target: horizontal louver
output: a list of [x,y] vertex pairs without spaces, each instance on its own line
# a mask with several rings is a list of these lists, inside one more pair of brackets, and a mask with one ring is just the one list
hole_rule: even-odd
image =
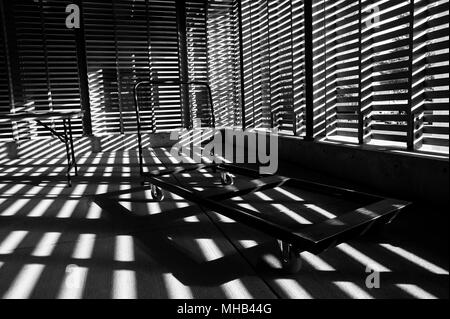
[[421,142],[424,150],[439,151],[448,153],[449,141],[449,2],[444,0],[439,1],[417,1],[417,9],[415,17],[415,53],[414,58],[415,74],[413,74],[413,82],[417,87],[414,92],[418,91],[422,92],[422,99],[413,99],[413,107],[422,112],[423,122],[422,132],[419,129],[416,133],[423,133]]
[[[184,30],[179,30],[181,6],[174,0],[82,0],[93,134],[130,133],[137,131],[132,88],[140,80],[178,80],[185,77],[185,66],[189,81],[208,82],[212,88],[216,124],[222,126],[242,125],[248,128],[277,128],[286,133],[302,136],[305,132],[305,95],[304,0],[186,0],[186,48],[184,43]],[[381,144],[415,150],[449,152],[449,76],[448,1],[444,0],[358,0],[315,0],[312,4],[313,19],[314,135],[363,144]],[[79,61],[80,37],[65,26],[66,8],[73,1],[53,0],[17,0],[12,2],[2,1],[8,15],[8,42],[5,38],[4,22],[0,26],[0,88],[0,113],[12,110],[10,91],[13,91],[15,111],[80,109]],[[178,85],[146,87],[140,92],[141,119],[144,131],[151,132],[180,128],[183,121],[181,101],[189,96],[191,120],[200,119],[204,126],[211,124],[210,107],[205,89],[199,86],[192,87],[188,95],[183,94]],[[1,124],[0,137],[10,139],[13,135],[21,138],[48,137],[48,132],[31,122],[14,126]],[[81,120],[74,124],[76,134],[81,132]],[[60,131],[61,121],[48,122]],[[6,43],[13,52],[6,58]],[[187,58],[181,57],[187,49]]]
[[[207,1],[203,0],[198,0],[194,1],[186,1],[186,27],[187,49],[188,77],[189,81],[194,82],[203,82],[208,83],[208,66],[207,43],[207,27],[206,29],[207,19],[206,13],[207,7]],[[189,88],[189,103],[191,116],[194,126],[198,125],[197,121],[201,121],[202,127],[206,127],[211,125],[210,121],[211,115],[207,92],[205,87],[195,85]]]
[[408,0],[392,1],[351,1],[343,0],[339,1],[319,0],[313,4],[314,20],[315,132],[316,136],[340,137],[347,141],[405,147],[412,150],[428,150],[448,152],[448,20],[448,1],[412,1]]
[[[377,17],[371,20],[367,19],[362,26],[362,59],[361,63],[362,73],[361,86],[362,98],[368,96],[371,101],[371,113],[369,118],[371,129],[371,139],[397,142],[406,147],[407,137],[407,122],[409,87],[410,32],[410,20],[409,1],[379,1],[374,4],[369,1],[363,1],[363,11],[369,11],[368,5],[376,6]],[[371,72],[363,72],[369,68]]]
[[[85,33],[93,123],[93,130],[96,134],[115,133],[131,133],[136,131],[136,118],[134,109],[133,94],[134,84],[140,81],[157,80],[179,80],[177,27],[175,1],[140,1],[123,0],[111,2],[112,1],[84,1]],[[180,88],[176,86],[169,87],[165,86],[156,87],[144,86],[140,96],[142,127],[144,131],[159,131],[181,127],[180,104]]]
[[326,131],[330,135],[335,134],[357,138],[358,134],[357,117],[359,94],[358,96],[359,86],[359,8],[358,1],[336,1],[329,5],[323,13],[324,22],[324,39],[326,47],[325,74],[325,86],[322,94],[324,94]]
[[238,25],[236,20],[237,12],[237,7],[234,1],[228,0],[226,1],[210,1],[208,12],[208,22],[207,26],[208,34],[208,63],[209,77],[213,95],[213,99],[215,111],[216,124],[220,126],[233,126],[241,124],[240,118],[241,112],[239,69],[240,65],[238,59],[239,55],[238,34]]
[[327,57],[326,34],[325,5],[323,0],[313,1],[312,10],[313,50],[313,89],[314,111],[313,115],[314,132],[314,136],[325,134],[325,114],[326,106],[325,108],[327,93]]
[[241,2],[242,10],[243,55],[244,72],[243,77],[245,110],[244,121],[245,127],[272,127],[272,117],[270,103],[269,62],[268,33],[268,14],[267,1],[262,0],[254,1],[245,0]]
[[295,0],[287,0],[267,1],[261,0],[259,1],[242,1],[243,60],[244,66],[244,99],[246,107],[246,127],[269,128],[274,127],[285,133],[300,135],[304,133],[304,43],[303,1]]
[[[175,0],[147,1],[149,6],[149,27],[152,79],[157,80],[180,80],[179,47]],[[155,122],[156,130],[168,130],[182,127],[181,104],[180,86],[166,86],[161,87],[156,90],[154,101],[155,105]]]
[[233,9],[232,13],[230,17],[232,25],[232,36],[233,40],[236,44],[232,47],[233,63],[234,67],[233,74],[233,82],[234,86],[233,95],[233,109],[229,108],[231,109],[234,115],[234,126],[242,128],[243,126],[243,98],[242,94],[243,86],[243,81],[241,71],[242,64],[241,57],[242,46],[239,42],[241,32],[240,25],[240,0],[233,0]]
[[93,133],[97,135],[115,133],[119,133],[123,131],[120,114],[120,93],[118,83],[118,79],[120,70],[118,67],[118,53],[116,47],[116,40],[114,8],[111,1],[84,1],[83,6],[83,15],[85,30],[86,51],[89,83]]
[[293,87],[293,129],[293,133],[296,135],[303,136],[306,132],[306,117],[305,85],[305,39],[304,35],[305,31],[304,26],[304,5],[303,0],[292,0],[292,41]]
[[[293,4],[292,0],[280,0],[278,1],[269,1],[268,6],[269,50],[270,56],[269,60],[270,80],[270,103],[272,110],[274,125],[281,130],[292,133],[296,130],[294,123],[296,119],[294,112],[294,34],[299,34],[301,25],[296,25],[298,31],[294,31]],[[295,67],[297,68],[302,64],[300,63]]]
[[[0,118],[2,113],[9,113],[11,108],[10,100],[9,81],[7,60],[6,51],[6,43],[4,25],[4,21],[0,21],[0,85]],[[0,140],[12,138],[12,126],[8,123],[0,123]],[[0,19],[3,19],[4,15],[4,12],[0,12]],[[0,4],[0,10],[2,10],[2,6]]]

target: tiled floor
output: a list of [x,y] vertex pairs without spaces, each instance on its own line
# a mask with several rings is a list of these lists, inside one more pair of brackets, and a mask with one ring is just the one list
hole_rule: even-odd
[[[89,195],[135,187],[138,168],[133,142],[122,139],[106,141],[103,153],[93,154],[83,152],[84,142],[78,142],[80,171],[80,176],[74,180],[74,187],[66,189],[64,174],[65,160],[59,145],[42,141],[25,144],[21,150],[22,157],[18,160],[10,160],[0,154],[0,298],[448,298],[449,281],[447,219],[444,208],[439,209],[416,204],[405,212],[378,237],[368,237],[341,245],[318,256],[303,253],[303,269],[297,275],[287,275],[280,270],[276,240],[218,215],[193,207],[192,214],[164,214],[165,210],[193,205],[172,194],[167,194],[164,203],[151,202],[148,192],[136,193],[129,197],[123,196],[120,204],[143,216],[151,215],[137,228],[118,222],[92,202]],[[306,223],[315,222],[349,209],[352,204],[285,189],[252,194],[241,200],[255,209],[270,209],[273,214],[279,211],[297,211],[296,221]],[[210,172],[202,171],[172,179],[174,183],[187,183],[202,189],[217,184],[219,179]],[[167,150],[159,149],[145,154],[150,166],[161,168],[174,162]],[[341,185],[346,183],[284,165],[285,170],[296,176]],[[367,266],[380,271],[380,289],[366,289]]]

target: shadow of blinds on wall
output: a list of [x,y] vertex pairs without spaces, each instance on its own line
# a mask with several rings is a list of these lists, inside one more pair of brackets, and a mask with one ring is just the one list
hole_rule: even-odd
[[[158,80],[179,80],[179,52],[175,0],[152,1],[138,0],[127,0],[107,1],[97,0],[95,1],[83,1],[84,9],[85,32],[93,131],[97,135],[116,133],[133,133],[137,131],[133,99],[133,85],[139,81]],[[176,86],[168,86],[155,87],[145,86],[140,97],[142,127],[144,131],[153,132],[175,129],[181,127],[181,103],[180,88]]]
[[[11,59],[18,59],[19,68],[18,72],[19,76],[17,86],[20,86],[20,103],[16,103],[15,111],[46,111],[81,110],[75,35],[74,31],[66,28],[65,21],[67,15],[65,11],[67,5],[71,4],[71,1],[55,1],[39,0],[35,1],[17,0],[11,4],[13,8],[15,37],[17,49],[17,56],[11,56]],[[49,137],[50,133],[32,122],[28,123],[20,122],[17,128],[18,137],[22,139],[27,138]],[[82,125],[81,120],[73,120],[73,134],[82,135]],[[62,131],[62,120],[55,121],[43,121],[58,131]]]

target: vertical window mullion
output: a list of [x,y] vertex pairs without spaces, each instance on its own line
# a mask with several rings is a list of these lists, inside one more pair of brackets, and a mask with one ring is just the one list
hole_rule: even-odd
[[[414,0],[410,0],[409,5],[409,53],[408,60],[409,58],[408,75],[408,102],[406,111],[407,117],[407,150],[415,150],[415,143],[416,137],[414,131],[414,126],[415,124],[413,107],[412,103],[413,99],[412,97],[414,85],[413,81],[414,57],[413,50],[414,52]],[[417,136],[418,140],[421,136]]]

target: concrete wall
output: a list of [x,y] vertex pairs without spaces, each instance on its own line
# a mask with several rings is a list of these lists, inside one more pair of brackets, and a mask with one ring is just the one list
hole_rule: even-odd
[[[376,150],[369,147],[337,145],[321,142],[308,142],[296,137],[281,136],[278,141],[280,160],[296,164],[303,168],[319,171],[340,179],[362,185],[387,196],[397,197],[410,200],[418,200],[435,204],[449,204],[449,158],[437,158],[429,157],[418,154],[409,154],[387,150]],[[256,145],[245,145],[253,149]],[[231,132],[227,130],[225,136]]]

